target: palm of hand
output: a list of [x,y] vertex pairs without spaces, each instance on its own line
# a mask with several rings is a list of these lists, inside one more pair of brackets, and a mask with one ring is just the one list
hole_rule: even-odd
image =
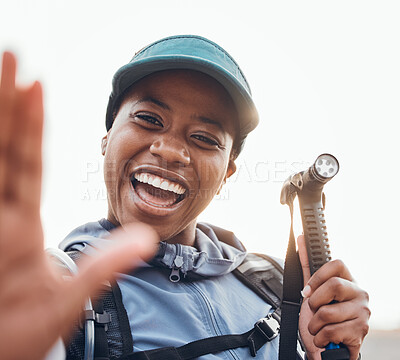
[[43,251],[44,243],[40,214],[41,179],[42,165],[41,149],[43,118],[42,86],[37,82],[25,90],[15,86],[16,66],[15,57],[10,53],[4,53],[0,89],[0,280],[2,285],[0,295],[0,352],[2,359],[43,359],[47,351],[60,335],[64,335],[68,332],[86,297],[95,292],[103,280],[111,277],[113,273],[130,268],[142,258],[148,258],[155,252],[158,235],[147,226],[137,224],[116,232],[112,238],[119,241],[118,246],[113,246],[106,252],[82,264],[80,275],[69,281],[65,281],[53,267]]

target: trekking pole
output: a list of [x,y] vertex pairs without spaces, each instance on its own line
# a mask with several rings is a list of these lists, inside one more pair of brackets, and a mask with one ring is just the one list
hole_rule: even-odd
[[[309,263],[311,276],[323,265],[331,260],[331,254],[324,211],[325,205],[325,196],[323,192],[324,185],[334,177],[339,172],[339,164],[336,158],[329,154],[323,154],[318,157],[313,165],[308,169],[302,173],[297,174],[292,177],[292,183],[296,188],[297,196],[298,196],[303,228]],[[322,355],[322,360],[346,360],[350,359],[349,350],[342,344],[329,343]]]

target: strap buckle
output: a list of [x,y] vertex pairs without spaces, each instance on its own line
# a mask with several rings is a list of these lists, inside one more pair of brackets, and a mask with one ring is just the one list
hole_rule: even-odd
[[[259,320],[255,323],[253,335],[250,335],[248,339],[248,346],[252,357],[255,357],[259,348],[264,344],[272,340],[278,336],[280,329],[280,325],[278,320],[271,315],[273,314],[268,314],[266,317]],[[258,340],[258,347],[256,343],[256,339],[254,336],[254,331],[261,335],[264,340],[261,344]]]
[[258,330],[261,334],[267,341],[271,341],[272,340],[276,337],[278,336],[280,329],[280,325],[278,321],[271,315],[273,314],[269,314],[264,318],[258,320],[254,326],[256,330]]
[[98,313],[93,310],[84,310],[80,319],[80,324],[82,328],[84,326],[83,325],[86,321],[90,320],[95,322],[95,323],[100,325],[104,325],[105,331],[109,330],[108,329],[108,324],[111,323],[111,314],[107,313],[108,312]]

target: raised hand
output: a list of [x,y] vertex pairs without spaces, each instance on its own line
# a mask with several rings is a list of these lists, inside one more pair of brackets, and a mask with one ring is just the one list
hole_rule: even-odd
[[3,56],[0,91],[0,285],[0,355],[2,360],[23,359],[42,359],[48,350],[61,334],[68,332],[86,297],[96,291],[103,280],[111,278],[113,273],[134,267],[140,258],[147,259],[154,253],[159,236],[148,226],[141,224],[131,225],[114,233],[115,245],[95,258],[88,259],[81,267],[80,275],[67,282],[63,280],[50,263],[43,249],[44,245],[40,214],[42,159],[41,153],[43,118],[42,88],[38,81],[26,88],[16,87],[16,61],[13,54],[6,52]]
[[[336,260],[326,263],[310,278],[310,273],[304,236],[299,236],[298,241],[299,254],[302,266],[305,287],[303,291],[304,298],[300,314],[299,325],[300,334],[307,350],[307,355],[310,360],[321,359],[320,354],[328,343],[332,342],[337,344],[342,343],[346,345],[349,350],[351,360],[357,360],[364,337],[368,332],[368,322],[370,315],[370,311],[368,307],[368,294],[354,283],[351,274],[343,262]],[[332,300],[336,302],[331,304]]]

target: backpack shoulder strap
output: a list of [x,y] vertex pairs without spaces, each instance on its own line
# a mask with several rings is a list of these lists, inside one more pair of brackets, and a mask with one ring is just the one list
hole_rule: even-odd
[[280,308],[282,296],[283,276],[283,269],[277,259],[263,254],[249,253],[246,257],[241,265],[233,272],[238,279],[252,290],[264,300],[270,304],[275,310]]
[[[95,322],[95,348],[94,352],[95,360],[103,360],[111,358],[124,356],[132,352],[133,346],[132,336],[128,317],[122,301],[122,296],[121,291],[116,281],[105,284],[98,294],[93,300],[93,308],[96,314],[84,314],[97,318],[103,318],[105,317],[109,319],[108,323]],[[85,341],[85,333],[81,326],[77,323],[74,328],[73,335],[67,348],[67,360],[82,359],[84,355]],[[75,262],[79,262],[83,255],[80,251],[73,250],[65,253]]]
[[[256,253],[249,253],[243,262],[234,272],[238,279],[241,281],[267,302],[272,305],[275,310],[274,315],[281,323],[281,306],[283,298],[283,287],[284,269],[278,259],[264,254]],[[297,358],[304,358],[304,349],[299,332],[297,335]]]

